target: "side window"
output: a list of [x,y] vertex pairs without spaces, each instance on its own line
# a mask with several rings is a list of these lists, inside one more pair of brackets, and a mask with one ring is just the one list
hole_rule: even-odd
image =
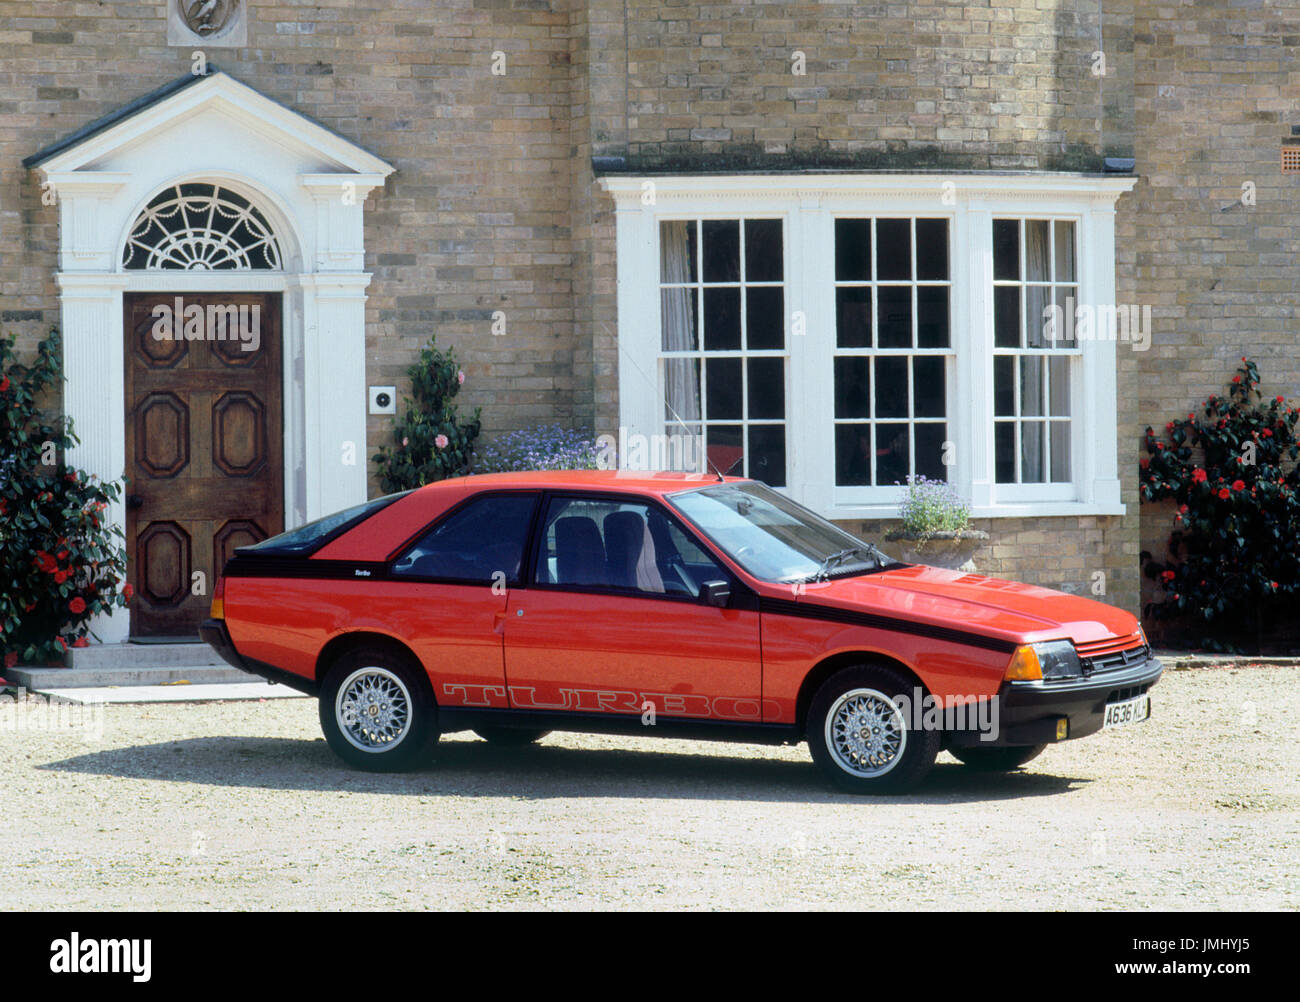
[[727,577],[714,561],[670,518],[654,506],[636,502],[625,503],[606,499],[556,498],[550,502],[545,519],[536,578],[541,583],[582,588],[605,588],[650,594],[697,598],[701,582]]
[[538,497],[533,494],[490,495],[473,501],[440,522],[399,558],[392,570],[395,575],[435,578],[460,582],[490,584],[501,579],[498,575],[503,574],[507,583],[518,583],[531,517]]

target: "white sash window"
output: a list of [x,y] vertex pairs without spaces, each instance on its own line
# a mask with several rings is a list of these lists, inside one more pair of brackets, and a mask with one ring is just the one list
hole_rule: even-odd
[[[908,475],[950,480],[979,515],[1122,514],[1116,462],[1117,415],[1114,335],[1080,336],[1060,319],[1078,304],[1114,305],[1114,202],[1134,179],[1098,176],[862,175],[644,178],[614,175],[601,180],[617,201],[620,436],[693,438],[714,466],[767,481],[829,518],[893,517]],[[704,469],[700,450],[685,449],[664,467]]]

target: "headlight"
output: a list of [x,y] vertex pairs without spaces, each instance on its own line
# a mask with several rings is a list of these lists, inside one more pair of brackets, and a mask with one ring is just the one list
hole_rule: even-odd
[[1077,677],[1082,675],[1082,665],[1073,643],[1067,640],[1042,643],[1034,645],[1041,665],[1043,678],[1048,679],[1067,677]]
[[1013,654],[1003,677],[1008,681],[1031,681],[1067,677],[1079,677],[1082,673],[1082,667],[1073,643],[1066,640],[1019,646]]

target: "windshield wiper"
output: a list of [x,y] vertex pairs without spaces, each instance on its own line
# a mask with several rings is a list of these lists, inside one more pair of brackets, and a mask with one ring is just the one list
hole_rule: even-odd
[[866,553],[859,547],[849,547],[828,555],[821,563],[817,571],[809,579],[815,581],[826,579],[829,575],[830,569],[856,553]]

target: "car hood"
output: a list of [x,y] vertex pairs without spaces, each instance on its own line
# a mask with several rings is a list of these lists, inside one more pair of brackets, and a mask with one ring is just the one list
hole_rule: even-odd
[[808,584],[798,601],[894,616],[938,626],[953,627],[1021,643],[1068,638],[1078,644],[1134,635],[1140,627],[1137,618],[1126,611],[1094,600],[1038,586],[922,565],[910,565],[865,575]]

